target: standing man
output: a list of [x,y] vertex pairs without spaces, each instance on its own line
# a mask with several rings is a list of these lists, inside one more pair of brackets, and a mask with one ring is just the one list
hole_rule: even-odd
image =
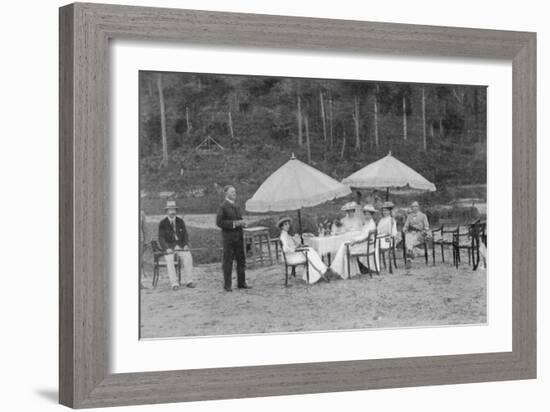
[[168,200],[165,208],[167,216],[159,223],[158,237],[160,246],[166,254],[164,256],[171,285],[173,290],[179,289],[180,285],[177,278],[174,260],[174,255],[177,254],[183,267],[182,270],[182,280],[181,284],[191,288],[195,287],[192,277],[193,267],[193,262],[191,253],[189,249],[189,242],[188,235],[184,221],[176,215],[178,208],[174,200]]
[[224,290],[228,292],[232,291],[232,272],[233,260],[235,259],[237,263],[237,287],[240,289],[250,289],[251,287],[246,284],[245,273],[245,255],[243,239],[243,228],[247,225],[242,218],[241,211],[235,203],[237,196],[236,189],[231,185],[223,187],[225,198],[218,211],[216,219],[217,226],[221,228],[222,232],[223,250],[223,262]]

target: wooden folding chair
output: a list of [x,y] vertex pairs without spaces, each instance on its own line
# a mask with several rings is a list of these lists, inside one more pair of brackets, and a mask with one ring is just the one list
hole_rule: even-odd
[[[397,268],[395,246],[395,239],[391,235],[388,234],[384,235],[377,235],[378,249],[379,256],[385,269],[388,267],[386,263],[386,255],[388,256],[389,270],[390,273],[393,273],[392,260],[393,258],[393,264],[395,268]],[[383,243],[390,246],[384,248],[381,247]]]
[[[151,242],[151,246],[153,255],[153,273],[152,286],[156,288],[160,274],[160,268],[164,267],[165,269],[167,266],[166,261],[164,257],[167,253],[160,247],[157,240],[153,239]],[[181,282],[181,263],[178,254],[175,254],[174,258],[174,262],[176,271],[178,278],[178,282]]]
[[353,257],[357,258],[362,257],[366,257],[366,266],[370,276],[372,279],[372,273],[370,263],[370,258],[373,257],[374,261],[375,272],[380,275],[380,272],[376,256],[376,247],[377,231],[371,231],[365,240],[357,243],[353,246],[358,245],[358,244],[364,246],[364,251],[359,251],[353,252],[350,247],[350,243],[346,244],[347,264],[347,268],[350,279],[351,277],[351,270],[350,259]]
[[282,243],[279,239],[279,245],[283,259],[284,265],[285,283],[285,287],[289,286],[288,285],[288,281],[289,275],[288,269],[291,268],[291,276],[296,277],[296,267],[301,266],[305,266],[307,283],[309,286],[309,269],[307,253],[307,249],[301,250],[296,250],[304,254],[305,260],[306,261],[294,264],[289,264],[285,253],[283,249]]

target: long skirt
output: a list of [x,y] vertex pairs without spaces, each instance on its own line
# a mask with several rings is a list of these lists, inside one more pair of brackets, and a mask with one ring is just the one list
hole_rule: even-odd
[[373,271],[376,263],[379,268],[378,248],[376,247],[374,257],[372,256],[368,257],[369,260],[367,262],[367,256],[352,256],[355,254],[366,252],[366,247],[364,243],[359,245],[354,245],[350,247],[350,251],[349,272],[348,269],[347,246],[346,242],[339,247],[333,260],[332,259],[331,270],[338,274],[344,279],[348,279],[352,276],[360,274],[359,262],[366,266],[370,266]]
[[[312,284],[317,282],[326,271],[327,267],[314,249],[308,246],[307,250],[307,254],[303,252],[299,251],[285,254],[286,258],[287,264],[292,265],[300,264],[305,263],[307,255],[309,275],[309,283]],[[304,268],[302,275],[302,279],[307,282],[307,273]]]

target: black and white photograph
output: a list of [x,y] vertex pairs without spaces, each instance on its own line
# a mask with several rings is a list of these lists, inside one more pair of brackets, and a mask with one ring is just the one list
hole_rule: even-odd
[[478,85],[405,83],[399,82],[141,71],[139,77],[139,178],[140,230],[140,339],[253,334],[340,331],[364,329],[486,324],[487,320],[487,87]]

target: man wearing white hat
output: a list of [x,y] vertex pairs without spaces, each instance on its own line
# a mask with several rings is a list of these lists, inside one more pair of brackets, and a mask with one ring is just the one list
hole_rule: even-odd
[[160,246],[166,253],[165,258],[168,274],[172,289],[177,290],[180,286],[176,273],[175,264],[175,254],[177,254],[182,265],[182,273],[181,286],[184,285],[189,288],[194,288],[193,277],[193,262],[191,253],[189,249],[189,239],[184,220],[176,216],[178,207],[174,200],[168,200],[165,209],[167,216],[160,222],[159,226],[158,237]]

